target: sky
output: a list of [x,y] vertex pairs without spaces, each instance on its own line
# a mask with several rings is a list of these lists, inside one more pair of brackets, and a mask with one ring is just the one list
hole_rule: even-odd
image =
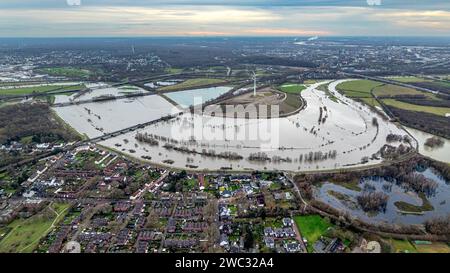
[[450,0],[293,0],[113,0],[0,0],[0,37],[116,37],[165,36],[439,36],[450,37]]

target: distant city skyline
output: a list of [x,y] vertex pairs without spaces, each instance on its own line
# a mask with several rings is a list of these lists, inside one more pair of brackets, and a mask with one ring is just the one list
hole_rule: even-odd
[[450,37],[450,1],[441,0],[423,1],[391,0],[351,0],[347,1],[305,0],[240,0],[163,0],[148,1],[100,0],[1,0],[0,5],[0,37],[99,37],[174,36],[327,36],[435,36]]

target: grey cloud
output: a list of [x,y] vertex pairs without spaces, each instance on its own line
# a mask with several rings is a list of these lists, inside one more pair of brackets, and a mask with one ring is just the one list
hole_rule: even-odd
[[[367,0],[278,0],[81,0],[83,6],[136,6],[149,7],[159,5],[210,5],[233,6],[277,7],[288,6],[342,6],[361,7],[368,6]],[[382,5],[376,7],[383,8],[412,9],[431,9],[450,10],[450,1],[446,0],[380,0]],[[67,8],[67,0],[0,0],[0,9],[13,8]]]

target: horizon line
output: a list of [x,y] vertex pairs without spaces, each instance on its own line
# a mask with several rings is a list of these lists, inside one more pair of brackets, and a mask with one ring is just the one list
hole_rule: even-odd
[[157,35],[135,36],[117,36],[111,35],[113,36],[0,36],[0,39],[65,39],[76,38],[80,39],[109,38],[304,38],[313,37],[317,36],[319,38],[446,38],[450,39],[450,35],[446,36],[442,35]]

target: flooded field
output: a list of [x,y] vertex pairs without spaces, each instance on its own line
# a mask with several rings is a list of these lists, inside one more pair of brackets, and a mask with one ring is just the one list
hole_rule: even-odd
[[171,113],[176,110],[168,101],[157,95],[150,95],[152,96],[139,97],[101,102],[81,104],[54,108],[55,112],[67,123],[79,132],[86,135],[91,138],[100,136],[106,133],[115,131],[126,128],[142,123],[154,120]]
[[[315,197],[316,199],[328,204],[337,209],[349,212],[351,215],[367,222],[380,222],[410,224],[418,224],[435,217],[447,216],[450,212],[450,187],[449,182],[444,180],[441,176],[431,169],[427,169],[421,172],[425,177],[437,183],[437,188],[434,193],[426,197],[427,202],[432,206],[432,210],[414,214],[403,213],[395,204],[397,202],[405,202],[414,206],[422,206],[425,202],[420,195],[413,191],[409,190],[404,186],[380,177],[368,177],[360,180],[358,185],[361,191],[352,190],[336,184],[328,182],[324,183],[315,189]],[[377,213],[372,213],[364,212],[359,205],[356,198],[364,191],[382,192],[388,196],[388,199],[385,211],[381,211]]]
[[67,102],[84,100],[88,100],[102,96],[118,96],[135,93],[147,93],[148,91],[138,87],[134,86],[130,86],[112,87],[105,83],[90,83],[86,84],[86,88],[91,88],[92,90],[81,95],[74,94],[66,95],[60,95],[55,97],[55,103],[63,103]]
[[165,94],[168,97],[174,101],[178,104],[183,107],[188,107],[194,105],[194,99],[199,100],[203,102],[207,102],[208,101],[216,98],[232,89],[232,87],[222,86],[217,87],[205,88],[195,89],[169,93]]
[[146,86],[152,88],[156,88],[160,87],[171,86],[179,83],[183,81],[181,80],[173,80],[169,81],[162,81],[152,82],[144,84]]
[[[284,118],[266,120],[236,119],[194,115],[186,113],[176,119],[156,124],[134,132],[101,142],[102,145],[112,147],[139,158],[149,159],[154,163],[185,169],[232,170],[272,170],[303,171],[326,170],[376,164],[382,160],[365,158],[377,152],[386,142],[386,136],[391,133],[405,135],[407,133],[395,125],[382,119],[365,106],[342,96],[335,89],[336,85],[343,81],[337,81],[330,84],[330,92],[334,93],[338,100],[333,100],[324,92],[315,89],[322,83],[315,84],[303,91],[302,95],[307,102],[307,107],[297,114]],[[159,139],[157,145],[135,140],[136,133]],[[189,95],[183,95],[180,99],[180,103],[189,104]],[[378,119],[379,127],[372,124],[374,116]]]
[[412,128],[405,127],[405,129],[411,133],[415,137],[419,143],[419,153],[436,160],[443,162],[450,163],[450,140],[444,138],[440,138],[444,143],[444,145],[439,147],[429,147],[423,144],[427,141],[426,140],[435,136],[425,132]]

